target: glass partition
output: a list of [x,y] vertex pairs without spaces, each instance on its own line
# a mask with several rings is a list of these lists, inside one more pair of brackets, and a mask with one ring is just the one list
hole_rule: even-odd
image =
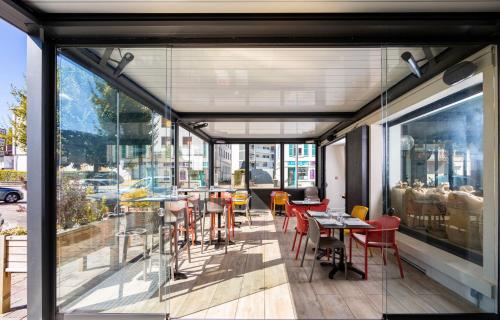
[[214,147],[214,182],[215,186],[223,187],[225,188],[246,189],[245,164],[245,144],[216,144]]
[[249,147],[250,188],[257,189],[269,189],[280,188],[280,167],[281,163],[280,156],[280,144],[250,144]]
[[[471,68],[468,74],[452,80],[441,74],[393,101],[382,100],[382,122],[372,125],[372,130],[383,132],[384,145],[383,188],[383,210],[387,218],[398,222],[396,239],[390,230],[383,231],[383,241],[396,244],[401,260],[395,254],[394,244],[382,250],[384,258],[384,313],[410,313],[455,314],[493,312],[497,311],[497,298],[494,293],[498,284],[498,241],[498,118],[496,66],[492,62],[492,55],[496,48],[492,46],[483,49],[451,68],[465,72],[464,66]],[[387,76],[391,69],[391,61],[404,57],[400,51],[397,56],[388,47],[385,60]],[[421,54],[425,61],[429,56],[429,48],[423,48]],[[386,92],[390,86],[388,81],[381,92]]]
[[208,152],[209,144],[197,136],[182,127],[179,127],[178,156],[178,179],[177,186],[181,188],[191,188],[204,187],[208,186],[209,177],[208,162]]
[[285,175],[284,188],[303,188],[313,186],[316,184],[316,144],[284,144],[284,165]]
[[[168,311],[166,299],[170,259],[161,249],[165,235],[170,234],[168,225],[164,225],[159,209],[163,204],[160,198],[170,194],[172,179],[172,134],[169,109],[166,102],[166,49],[72,48],[60,50],[57,59],[57,283],[56,287],[58,312],[65,313],[95,315],[105,313],[128,313],[165,315]],[[161,89],[156,92],[165,103],[148,104],[142,96],[133,96],[127,88],[120,86],[120,78],[133,77],[137,66],[148,68],[154,66],[157,85]],[[116,78],[105,80],[76,62],[74,52],[97,57],[108,57],[104,67],[114,69]]]

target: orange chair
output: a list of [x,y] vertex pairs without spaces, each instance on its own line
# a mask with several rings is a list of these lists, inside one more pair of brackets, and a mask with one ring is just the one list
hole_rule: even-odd
[[284,207],[288,201],[288,193],[283,191],[276,191],[274,197],[272,212],[273,216],[275,216],[276,212],[276,206],[282,206]]
[[349,262],[352,262],[352,242],[353,240],[363,246],[364,250],[364,264],[365,280],[368,280],[368,249],[371,247],[381,248],[384,264],[387,264],[385,251],[384,249],[390,248],[394,249],[394,253],[398,262],[401,278],[404,278],[403,269],[396,240],[396,236],[395,234],[399,227],[400,223],[400,218],[393,216],[387,216],[385,215],[376,220],[368,221],[367,222],[376,228],[363,230],[363,233],[357,233],[351,232],[349,239]]

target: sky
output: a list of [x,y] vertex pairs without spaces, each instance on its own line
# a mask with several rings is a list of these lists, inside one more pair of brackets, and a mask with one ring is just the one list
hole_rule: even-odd
[[9,107],[15,101],[10,94],[11,84],[17,87],[21,88],[25,87],[26,59],[26,35],[22,32],[1,19],[0,20],[0,43],[2,43],[0,51],[0,127],[5,127],[9,122]]

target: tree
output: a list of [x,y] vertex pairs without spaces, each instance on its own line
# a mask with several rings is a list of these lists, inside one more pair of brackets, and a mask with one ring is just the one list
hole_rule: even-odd
[[5,139],[6,144],[15,144],[23,150],[26,151],[27,149],[27,101],[26,90],[17,88],[13,85],[11,88],[11,95],[15,98],[16,102],[11,105],[10,109],[12,113],[12,117],[10,117],[10,127],[5,135],[0,135],[1,138]]

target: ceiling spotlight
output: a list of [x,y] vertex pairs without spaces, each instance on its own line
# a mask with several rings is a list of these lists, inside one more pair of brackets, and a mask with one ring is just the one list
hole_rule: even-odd
[[408,65],[412,73],[419,78],[422,76],[422,73],[420,68],[418,64],[419,61],[415,60],[413,56],[410,52],[406,51],[401,56],[401,57]]
[[120,76],[123,72],[125,68],[130,62],[134,60],[134,56],[132,53],[128,52],[126,52],[123,56],[121,60],[118,65],[114,71],[114,75],[116,76]]
[[204,122],[200,122],[202,123],[198,123],[193,126],[193,129],[197,130],[200,129],[204,128],[208,126],[208,123]]

